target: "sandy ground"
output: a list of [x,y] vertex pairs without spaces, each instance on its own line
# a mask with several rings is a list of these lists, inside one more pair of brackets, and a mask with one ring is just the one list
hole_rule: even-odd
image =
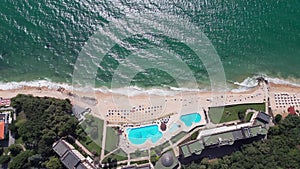
[[[300,87],[288,85],[270,84],[263,84],[247,91],[238,93],[230,92],[212,92],[208,91],[194,92],[178,92],[171,95],[164,96],[160,93],[154,94],[142,94],[131,96],[109,92],[91,91],[69,91],[61,88],[57,89],[27,87],[11,90],[0,90],[0,97],[5,98],[11,98],[19,94],[29,94],[41,97],[47,96],[62,99],[70,99],[73,105],[77,105],[84,108],[90,108],[93,115],[101,119],[105,120],[107,125],[112,126],[121,126],[124,130],[129,127],[140,126],[154,124],[160,125],[162,123],[167,123],[167,128],[171,131],[174,124],[180,125],[182,127],[171,132],[167,131],[163,133],[164,137],[154,144],[161,144],[169,139],[180,131],[188,131],[196,126],[210,124],[205,118],[204,111],[213,106],[219,106],[250,103],[262,103],[267,102],[272,111],[265,111],[271,115],[282,114],[284,118],[288,114],[287,110],[289,106],[294,106],[296,110],[300,109]],[[180,116],[192,113],[199,113],[202,118],[200,122],[191,124],[193,126],[187,126],[180,120]],[[133,146],[126,141],[121,143],[120,147],[129,152],[133,151],[137,148],[141,148],[150,147],[154,145],[149,139],[145,144]],[[121,140],[127,140],[126,134],[122,134]]]
[[[42,97],[46,96],[64,99],[69,98],[72,102],[72,103],[83,107],[87,107],[91,108],[94,115],[108,121],[113,124],[116,123],[134,123],[150,121],[176,114],[186,114],[194,112],[202,112],[203,109],[207,110],[210,106],[218,106],[234,104],[253,103],[261,103],[265,101],[270,97],[270,106],[274,114],[280,113],[287,116],[287,110],[288,106],[292,106],[292,102],[281,107],[276,107],[275,94],[280,93],[287,93],[297,98],[294,100],[300,99],[300,87],[285,85],[273,84],[271,83],[266,86],[262,85],[248,91],[239,93],[227,92],[179,92],[173,95],[164,96],[157,94],[142,94],[133,96],[129,96],[122,94],[117,94],[109,92],[106,93],[97,91],[91,91],[83,92],[52,89],[45,88],[26,87],[10,90],[0,90],[0,97],[9,98],[16,96],[18,94],[29,94]],[[295,103],[295,109],[297,109],[297,103]]]

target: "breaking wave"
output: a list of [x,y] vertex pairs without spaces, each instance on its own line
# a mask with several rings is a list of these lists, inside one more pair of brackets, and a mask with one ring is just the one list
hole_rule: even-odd
[[[70,84],[62,83],[58,83],[52,82],[49,78],[44,80],[27,81],[15,82],[0,82],[0,90],[8,90],[19,89],[25,87],[34,87],[39,88],[37,87],[43,88],[43,87],[56,90],[60,88],[63,88],[67,90],[74,91],[82,91],[91,90],[106,93],[124,94],[130,96],[145,94],[152,94],[165,96],[169,95],[173,95],[177,94],[181,92],[187,92],[206,91],[210,91],[210,87],[200,89],[184,88],[168,87],[170,86],[160,87],[144,88],[136,86],[131,86],[119,88],[110,89],[106,87],[90,88],[75,87]],[[257,78],[262,77],[269,82],[276,84],[283,84],[295,86],[300,87],[300,83],[294,79],[287,79],[289,80],[283,79],[270,77],[266,75],[254,75],[254,76],[246,78],[240,82],[228,82],[232,88],[227,90],[234,92],[241,92],[249,90],[254,88],[258,85]]]

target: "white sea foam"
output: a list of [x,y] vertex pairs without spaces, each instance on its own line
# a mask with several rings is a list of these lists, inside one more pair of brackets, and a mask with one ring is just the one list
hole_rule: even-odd
[[[55,89],[64,88],[71,91],[83,91],[90,90],[99,91],[105,93],[111,92],[117,94],[124,94],[130,96],[145,94],[152,94],[165,96],[179,94],[177,93],[184,92],[208,91],[210,91],[209,88],[198,89],[186,88],[179,88],[167,86],[159,88],[158,87],[148,88],[144,88],[133,86],[118,88],[110,89],[106,87],[88,88],[79,87],[75,87],[69,84],[63,83],[58,83],[52,82],[48,79],[43,80],[28,81],[14,82],[0,82],[0,90],[4,90],[17,89],[24,87],[46,87],[50,89]],[[286,79],[275,78],[264,75],[255,75],[252,77],[248,77],[240,82],[230,82],[235,85],[232,89],[225,89],[234,92],[241,92],[246,91],[255,87],[258,85],[257,80],[258,77],[262,77],[268,81],[272,83],[279,84],[286,84],[300,87],[300,84],[294,79],[284,80]]]
[[295,79],[282,79],[278,78],[270,77],[264,74],[258,74],[260,75],[255,75],[251,77],[248,77],[241,82],[233,82],[234,85],[238,86],[238,88],[235,88],[230,91],[235,92],[243,92],[251,89],[257,86],[258,84],[257,78],[262,77],[269,82],[276,84],[286,84],[288,85],[300,87],[300,84],[297,83]]
[[48,80],[34,80],[36,81],[32,81],[26,82],[28,81],[14,82],[0,82],[0,89],[3,90],[18,89],[24,87],[46,87],[50,89],[57,89],[61,87],[62,87],[68,90],[72,90],[73,87],[67,84],[59,83],[55,83]]

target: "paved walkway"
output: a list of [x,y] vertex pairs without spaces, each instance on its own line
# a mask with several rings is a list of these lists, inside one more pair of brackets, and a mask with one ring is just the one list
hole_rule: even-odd
[[76,145],[81,149],[88,155],[91,157],[95,156],[83,145],[76,139],[72,136],[70,134],[68,137],[74,140]]
[[105,155],[104,155],[103,159],[107,157],[115,152],[121,148],[118,148],[114,150]]
[[95,156],[86,148],[85,149],[85,145],[84,147],[78,140],[75,140],[75,144],[80,147],[83,151],[91,157]]
[[131,162],[136,162],[140,161],[149,160],[148,157],[139,157],[141,158],[131,159],[120,161],[117,162],[118,165],[126,163],[127,163],[129,166]]
[[102,161],[104,158],[105,154],[105,150],[106,138],[107,127],[107,123],[108,122],[104,121],[103,126],[103,133],[102,144],[101,149],[102,147],[101,151],[100,160]]

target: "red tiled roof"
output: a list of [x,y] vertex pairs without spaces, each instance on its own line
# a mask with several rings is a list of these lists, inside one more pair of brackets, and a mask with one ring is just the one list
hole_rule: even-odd
[[2,120],[0,123],[0,140],[3,140],[5,136],[5,124]]
[[296,115],[296,112],[294,107],[292,106],[291,105],[288,109],[289,114],[294,115]]

